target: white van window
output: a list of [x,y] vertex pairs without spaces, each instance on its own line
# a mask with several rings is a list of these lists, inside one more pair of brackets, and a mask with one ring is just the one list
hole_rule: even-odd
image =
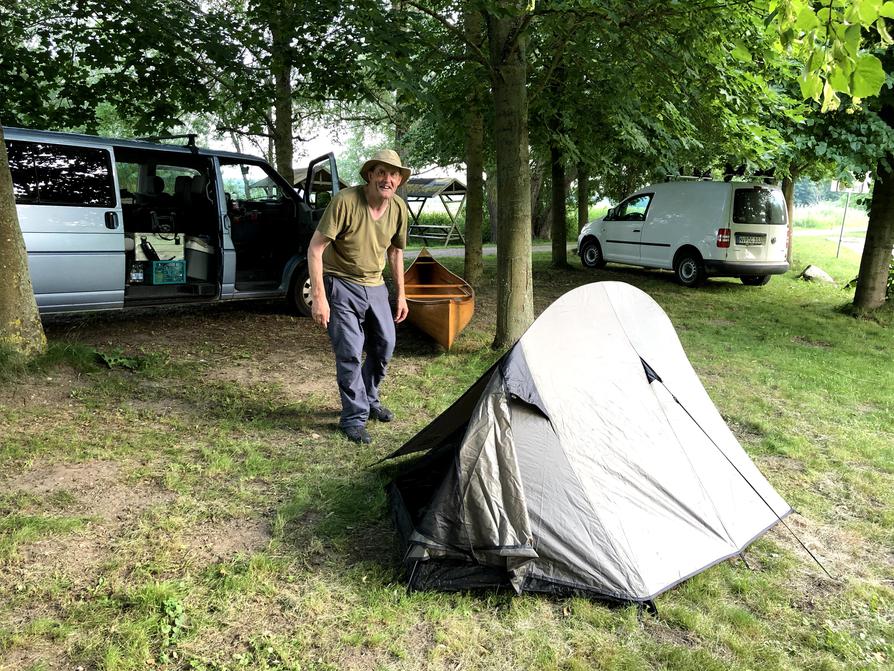
[[733,222],[743,224],[774,224],[781,225],[785,224],[785,204],[783,195],[780,191],[757,186],[755,187],[736,189],[734,194],[733,217]]
[[610,219],[620,221],[644,221],[652,198],[653,194],[643,194],[631,198],[621,203],[615,210],[615,215]]
[[51,144],[10,141],[8,145],[16,202],[31,204],[100,207],[113,208],[116,204],[109,152],[101,149]]

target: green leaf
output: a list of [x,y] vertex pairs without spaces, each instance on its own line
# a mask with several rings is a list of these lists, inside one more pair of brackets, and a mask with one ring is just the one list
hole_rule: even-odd
[[806,33],[818,27],[819,25],[819,21],[815,12],[808,6],[801,10],[795,22],[795,27],[799,30]]
[[828,80],[833,90],[840,92],[849,93],[850,89],[851,79],[850,81],[851,68],[847,67],[834,66],[830,74]]
[[875,21],[878,18],[881,7],[881,0],[861,0],[863,1],[855,4],[857,10],[858,10],[860,20],[863,25],[869,25]]
[[853,82],[853,86],[850,92],[852,97],[864,98],[877,95],[885,81],[885,73],[880,60],[876,57],[870,54],[862,54],[857,60],[852,76]]
[[852,25],[847,28],[845,34],[845,38],[842,44],[843,48],[853,57],[856,57],[857,53],[858,53],[861,40],[861,27],[858,25]]
[[828,81],[824,84],[822,93],[823,99],[821,107],[821,112],[836,111],[840,106],[840,99],[834,91]]
[[813,72],[805,72],[798,80],[800,86],[802,97],[806,99],[809,98],[815,100],[819,100],[823,89],[823,82],[819,75]]
[[875,24],[878,32],[881,38],[882,44],[885,46],[890,46],[894,41],[888,31],[883,19],[879,18]]
[[751,63],[753,59],[750,52],[746,46],[742,41],[738,40],[734,42],[734,47],[732,51],[732,56],[741,62],[746,63]]
[[880,9],[879,14],[883,17],[890,18],[894,18],[894,1],[889,0],[884,3]]

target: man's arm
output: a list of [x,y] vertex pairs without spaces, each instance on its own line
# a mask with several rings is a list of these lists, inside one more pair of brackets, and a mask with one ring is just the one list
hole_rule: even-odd
[[319,231],[315,231],[310,242],[307,255],[309,276],[311,284],[312,308],[312,317],[315,322],[326,328],[330,317],[330,310],[323,283],[322,256],[325,249],[330,244],[331,240],[322,235]]
[[395,323],[399,323],[405,320],[409,312],[407,304],[404,283],[404,271],[403,250],[392,245],[388,247],[387,253],[395,286],[396,294]]

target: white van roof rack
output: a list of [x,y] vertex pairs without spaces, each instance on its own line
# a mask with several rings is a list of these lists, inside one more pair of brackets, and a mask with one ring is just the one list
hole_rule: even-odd
[[712,181],[712,178],[709,176],[700,176],[678,175],[666,175],[664,179],[665,182],[680,181]]

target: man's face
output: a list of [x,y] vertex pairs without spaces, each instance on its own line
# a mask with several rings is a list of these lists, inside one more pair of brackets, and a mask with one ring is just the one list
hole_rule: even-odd
[[382,198],[388,199],[392,198],[401,182],[401,174],[399,170],[390,166],[380,163],[375,165],[369,172],[370,183],[376,190]]

